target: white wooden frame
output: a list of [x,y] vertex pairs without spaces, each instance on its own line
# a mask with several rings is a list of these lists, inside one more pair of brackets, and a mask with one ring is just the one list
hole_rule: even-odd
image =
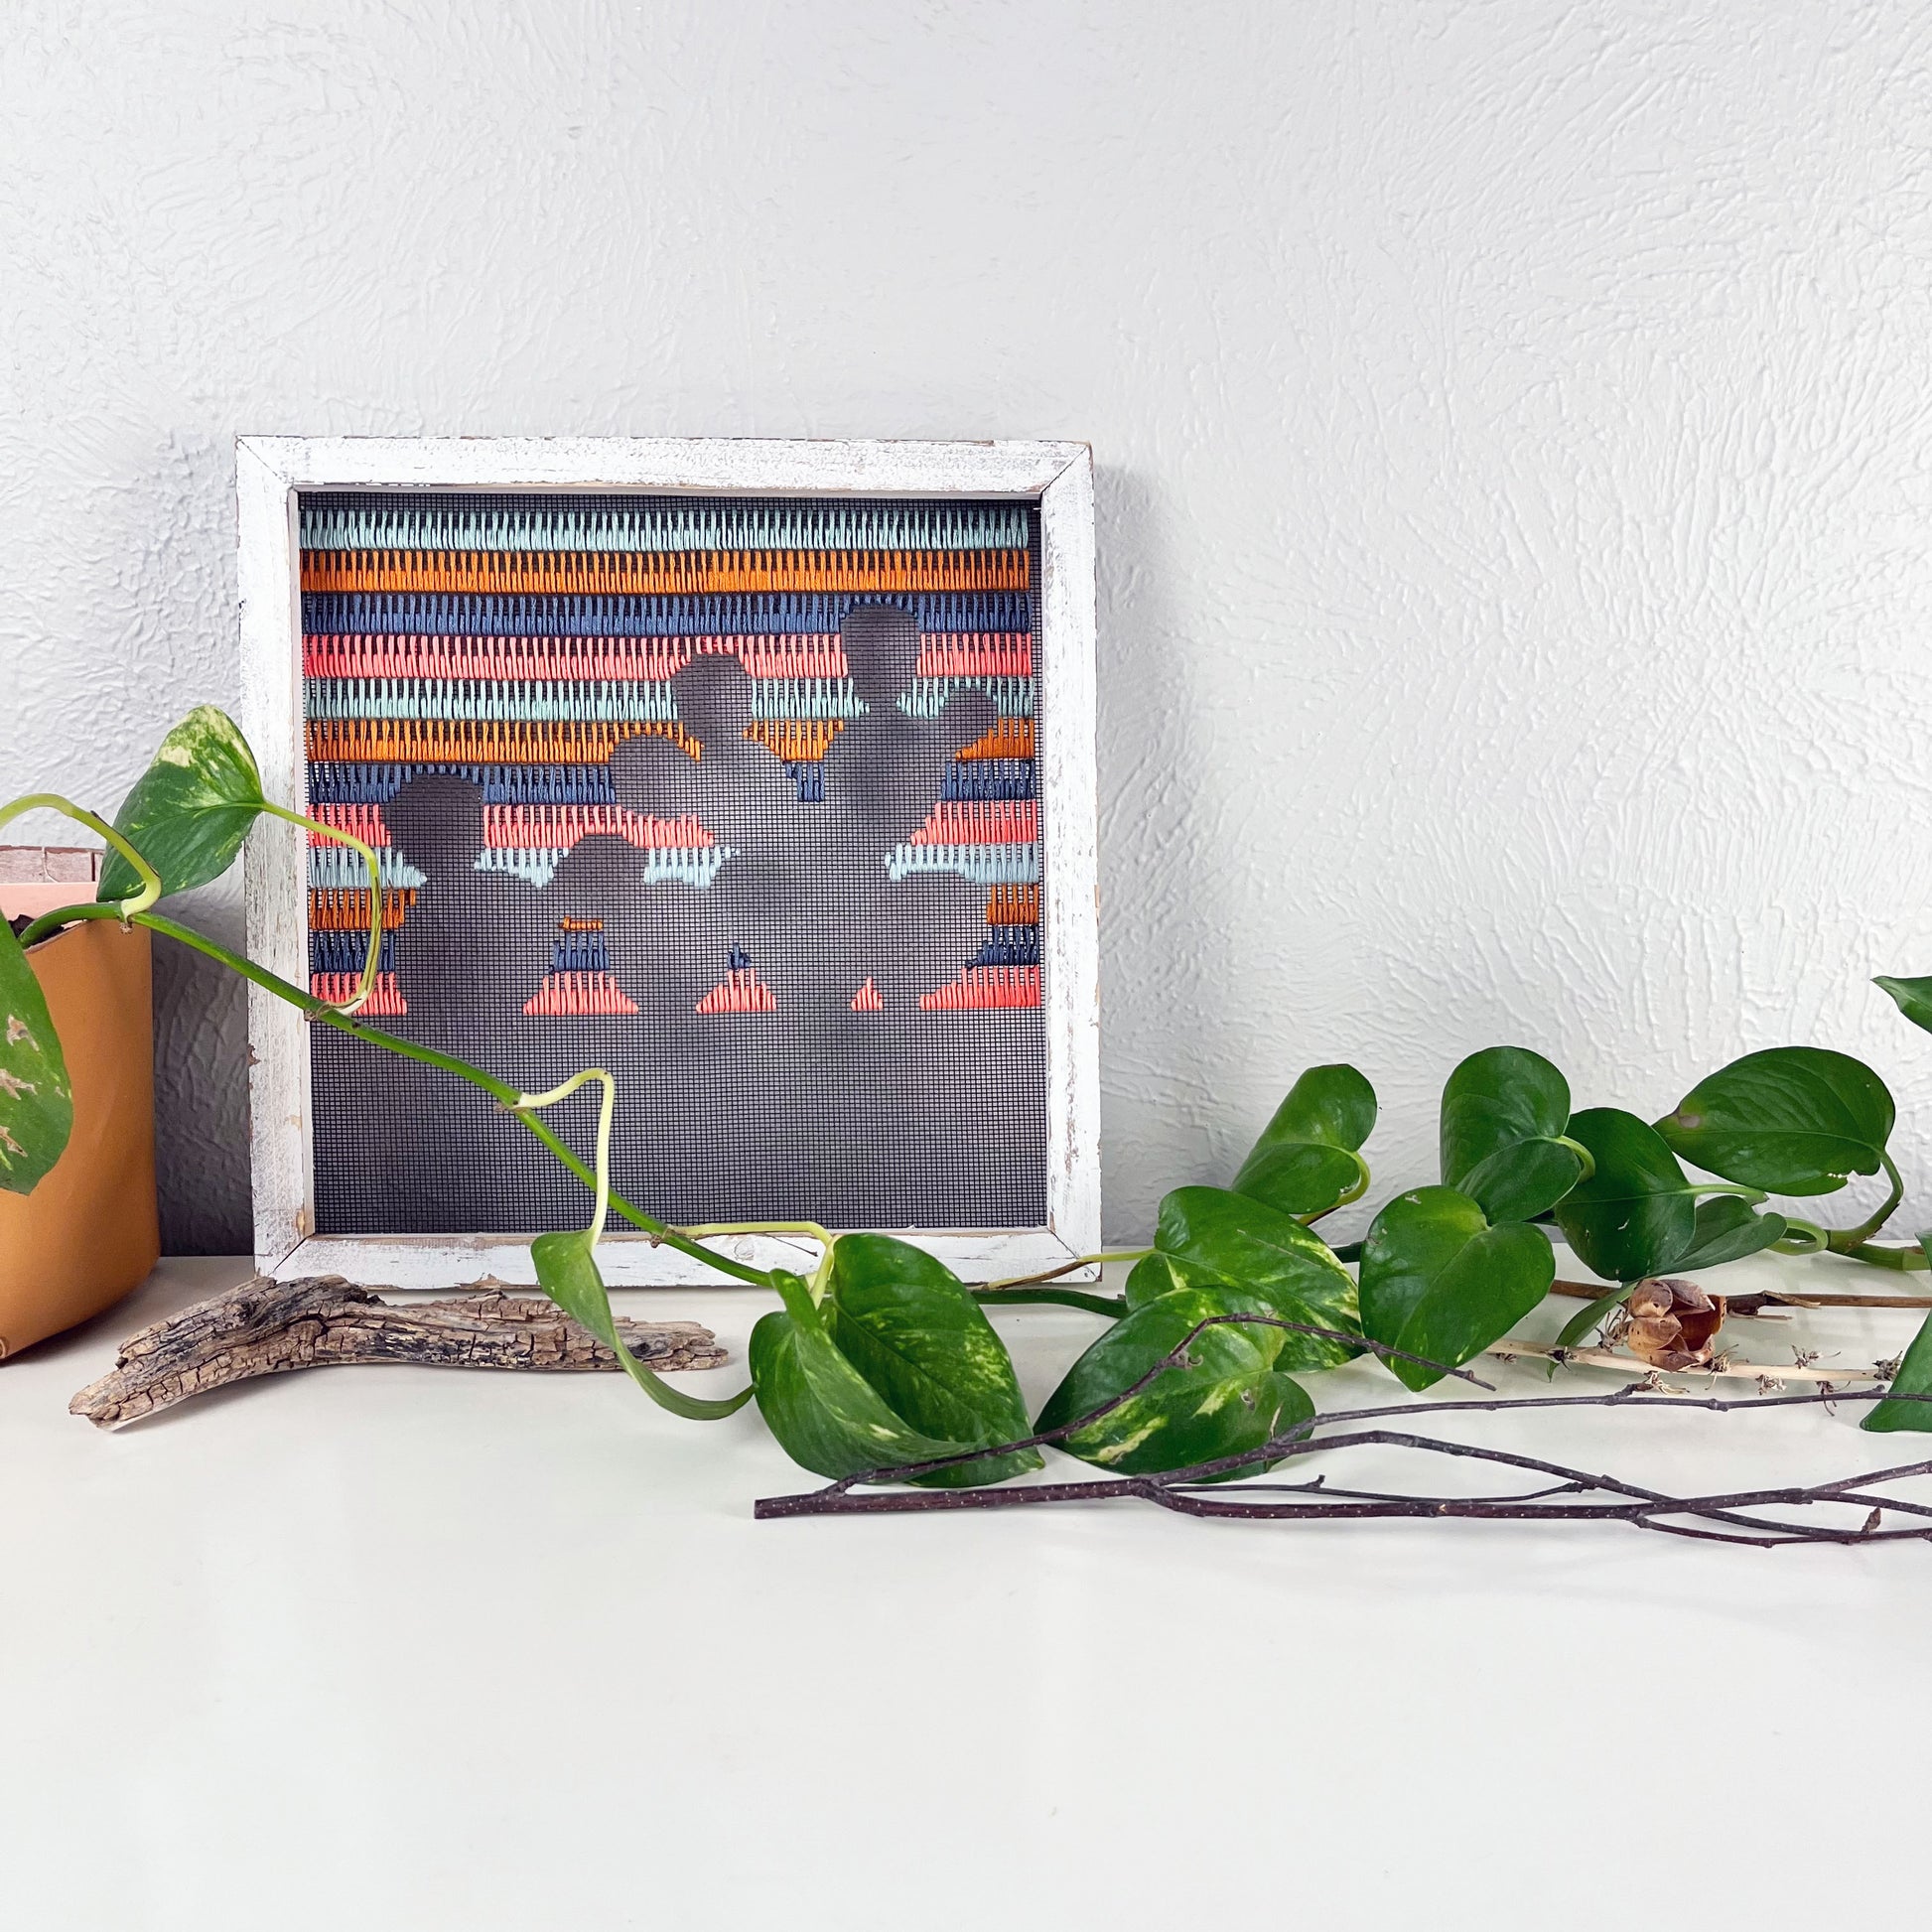
[[[304,489],[525,489],[814,496],[1002,497],[1037,501],[1041,516],[1038,765],[1043,848],[1042,972],[1049,1077],[1047,1218],[1044,1229],[970,1230],[909,1236],[971,1281],[1051,1268],[1100,1246],[1095,759],[1095,567],[1091,449],[1081,443],[567,439],[246,438],[236,442],[243,721],[270,798],[305,810],[297,491]],[[257,1265],[280,1278],[331,1272],[405,1289],[438,1289],[488,1274],[506,1282],[533,1282],[526,1235],[319,1236],[316,1232],[308,1023],[289,1004],[250,988],[251,1149]],[[296,827],[263,818],[251,836],[245,874],[250,953],[282,978],[308,983],[305,837]],[[644,1236],[612,1233],[600,1255],[611,1285],[640,1287],[726,1279]],[[812,1257],[813,1243],[765,1236],[733,1239],[730,1251],[757,1266],[796,1266]]]

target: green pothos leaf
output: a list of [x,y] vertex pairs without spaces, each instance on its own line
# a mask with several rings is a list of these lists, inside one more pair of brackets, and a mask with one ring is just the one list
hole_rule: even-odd
[[1923,1030],[1932,1031],[1932,978],[1903,978],[1891,976],[1879,976],[1873,982],[1891,997],[1904,1017]]
[[[1260,1449],[1313,1415],[1313,1406],[1301,1386],[1278,1370],[1283,1331],[1264,1324],[1219,1323],[1186,1340],[1199,1321],[1236,1312],[1266,1317],[1276,1312],[1268,1300],[1234,1291],[1181,1289],[1146,1302],[1104,1332],[1075,1363],[1040,1413],[1036,1427],[1043,1433],[1090,1415],[1131,1388],[1185,1340],[1185,1362],[1166,1369],[1124,1403],[1058,1443],[1067,1453],[1106,1469],[1129,1474],[1160,1473]],[[1232,1473],[1255,1473],[1268,1464],[1257,1463]]]
[[1310,1068],[1300,1076],[1268,1124],[1233,1180],[1234,1189],[1289,1215],[1318,1215],[1360,1195],[1367,1185],[1367,1170],[1357,1153],[1376,1123],[1377,1103],[1371,1083],[1351,1065],[1334,1064]]
[[[1021,1439],[1029,1433],[1026,1411],[1006,1348],[958,1278],[925,1252],[886,1236],[854,1233],[837,1239],[825,1301],[816,1306],[801,1284],[781,1291],[785,1310],[762,1317],[752,1336],[751,1365],[760,1411],[782,1447],[801,1465],[835,1478],[889,1466],[933,1460]],[[1027,1449],[965,1462],[914,1479],[929,1486],[969,1486],[996,1481],[1041,1464],[1037,1450]]]
[[1477,1202],[1453,1189],[1436,1186],[1414,1189],[1392,1201],[1379,1212],[1365,1237],[1360,1265],[1363,1329],[1374,1340],[1441,1367],[1392,1355],[1385,1364],[1408,1388],[1423,1390],[1497,1340],[1546,1297],[1554,1277],[1554,1253],[1542,1232],[1520,1221],[1490,1225]]
[[[1876,1433],[1907,1432],[1932,1433],[1932,1314],[1928,1314],[1905,1352],[1890,1383],[1886,1399],[1874,1404],[1861,1424],[1863,1429]],[[1923,1233],[1918,1237],[1921,1249],[1932,1262],[1932,1234]],[[1902,1396],[1925,1398],[1921,1400],[1895,1400]]]
[[1157,1216],[1156,1251],[1183,1265],[1188,1280],[1227,1283],[1242,1291],[1315,1311],[1316,1324],[1349,1331],[1359,1327],[1356,1284],[1322,1239],[1292,1216],[1244,1194],[1213,1187],[1183,1187],[1171,1191],[1161,1202]]
[[1530,1220],[1548,1211],[1576,1184],[1585,1167],[1574,1146],[1565,1140],[1572,1100],[1565,1076],[1552,1062],[1527,1048],[1499,1046],[1474,1053],[1459,1063],[1444,1086],[1440,1120],[1440,1154],[1442,1182],[1475,1199],[1490,1221]]
[[1321,1370],[1341,1365],[1361,1352],[1358,1344],[1330,1339],[1330,1335],[1359,1333],[1351,1306],[1336,1306],[1345,1299],[1334,1294],[1319,1308],[1289,1292],[1281,1278],[1269,1278],[1250,1290],[1220,1278],[1197,1263],[1158,1251],[1144,1256],[1132,1269],[1125,1285],[1125,1299],[1129,1312],[1175,1291],[1192,1290],[1225,1297],[1251,1295],[1265,1303],[1271,1312],[1285,1320],[1329,1331],[1329,1336],[1283,1330],[1275,1366],[1280,1370]]
[[[159,874],[164,894],[176,894],[219,877],[233,861],[265,803],[258,768],[241,730],[215,706],[201,706],[191,713],[163,739],[150,766],[123,801],[113,825]],[[126,858],[109,849],[96,894],[100,901],[122,900],[137,893],[140,882]]]
[[666,1383],[633,1355],[620,1335],[588,1231],[547,1233],[532,1241],[532,1258],[540,1287],[558,1307],[617,1354],[621,1367],[660,1407],[691,1420],[715,1420],[737,1412],[752,1396],[749,1387],[733,1398],[712,1400],[689,1397]]
[[1852,1175],[1877,1173],[1895,1118],[1893,1098],[1875,1071],[1851,1056],[1821,1048],[1793,1046],[1749,1053],[1699,1082],[1656,1128],[1677,1156],[1730,1181],[1782,1194],[1811,1195],[1835,1191]]
[[1595,1108],[1574,1115],[1569,1133],[1589,1150],[1595,1170],[1556,1206],[1556,1220],[1570,1246],[1590,1270],[1607,1279],[1627,1283],[1664,1272],[1693,1243],[1697,1224],[1697,1196],[1668,1145],[1655,1129],[1623,1109]]
[[1722,1194],[1698,1202],[1691,1245],[1667,1264],[1676,1270],[1715,1267],[1763,1250],[1782,1238],[1789,1227],[1785,1216],[1772,1210],[1759,1211],[1735,1194]]
[[55,1165],[68,1145],[73,1120],[71,1092],[63,1050],[39,982],[10,925],[0,919],[0,1188],[17,1193],[29,1193]]

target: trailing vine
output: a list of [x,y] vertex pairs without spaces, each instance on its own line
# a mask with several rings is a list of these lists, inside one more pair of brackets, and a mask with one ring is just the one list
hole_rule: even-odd
[[[377,976],[382,913],[375,855],[357,839],[267,800],[246,740],[222,712],[204,706],[171,731],[110,824],[52,791],[0,806],[0,824],[35,806],[60,811],[96,832],[109,848],[96,897],[0,931],[0,1187],[29,1192],[61,1157],[73,1123],[65,1059],[26,950],[80,920],[110,917],[191,947],[365,1046],[429,1064],[489,1096],[590,1190],[589,1224],[536,1237],[531,1262],[545,1294],[608,1346],[651,1400],[685,1420],[721,1420],[753,1400],[783,1449],[832,1487],[759,1505],[766,1516],[1135,1497],[1188,1513],[1340,1521],[1379,1517],[1603,1521],[1753,1544],[1932,1537],[1932,1510],[1883,1486],[1932,1472],[1932,1460],[1805,1488],[1671,1494],[1520,1454],[1443,1442],[1391,1423],[1455,1410],[1693,1407],[1716,1413],[1851,1400],[1868,1431],[1932,1431],[1932,1314],[1873,1389],[1730,1400],[1657,1393],[1658,1372],[1740,1372],[1721,1342],[1726,1318],[1778,1305],[1928,1309],[1927,1296],[1756,1292],[1730,1303],[1703,1282],[1744,1256],[1817,1254],[1899,1275],[1928,1268],[1927,1248],[1879,1238],[1903,1201],[1891,1094],[1871,1067],[1835,1050],[1799,1044],[1750,1053],[1703,1078],[1658,1120],[1606,1105],[1575,1111],[1565,1075],[1539,1052],[1502,1044],[1457,1064],[1441,1094],[1439,1176],[1386,1197],[1358,1244],[1329,1245],[1316,1226],[1375,1185],[1365,1153],[1379,1110],[1369,1080],[1347,1065],[1313,1066],[1298,1078],[1226,1186],[1181,1185],[1161,1200],[1150,1243],[974,1289],[922,1250],[876,1232],[833,1234],[810,1220],[671,1227],[613,1189],[614,1076],[595,1067],[537,1094],[358,1018]],[[155,909],[159,899],[219,877],[264,815],[353,848],[370,876],[370,947],[352,998],[331,1003]],[[775,1299],[750,1339],[750,1382],[732,1398],[699,1400],[655,1375],[621,1343],[597,1256],[611,1216]],[[1427,1391],[1486,1353],[1537,1355],[1557,1371],[1625,1363],[1641,1380],[1611,1395],[1434,1400],[1319,1413],[1306,1383],[1368,1355],[1412,1395]],[[1417,1496],[1256,1480],[1314,1451],[1370,1444],[1509,1465],[1550,1479],[1518,1497]],[[1062,1305],[1108,1318],[1034,1420],[986,1307]],[[1888,1190],[1876,1209],[1839,1227],[1771,1206],[1771,1198],[1820,1199],[1881,1173]],[[748,1233],[784,1233],[817,1245],[811,1274],[757,1267],[710,1243]],[[585,1163],[541,1116],[597,1092],[594,1160]],[[1554,1295],[1583,1301],[1551,1346],[1513,1337],[1520,1323]],[[995,1487],[1041,1467],[1044,1449],[1094,1464],[1104,1479]],[[1877,981],[1912,1024],[1932,1032],[1932,978]],[[1132,1263],[1121,1294],[1088,1291],[1058,1279],[1100,1261]],[[1600,1282],[1558,1282],[1553,1231]],[[1858,1526],[1806,1517],[1823,1505],[1865,1514]]]

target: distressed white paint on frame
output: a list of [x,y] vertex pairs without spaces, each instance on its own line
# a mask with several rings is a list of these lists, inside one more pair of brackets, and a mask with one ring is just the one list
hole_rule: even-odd
[[[1035,649],[1042,697],[1038,766],[1043,851],[1042,983],[1048,1056],[1047,1219],[1045,1227],[907,1234],[970,1281],[1045,1270],[1100,1247],[1094,518],[1091,450],[1069,442],[801,442],[725,439],[429,439],[265,437],[236,439],[243,720],[270,797],[305,811],[297,491],[306,488],[643,490],[684,493],[1026,498],[1041,509],[1040,624]],[[316,1229],[308,1022],[289,1004],[250,988],[251,1160],[257,1265],[280,1277],[334,1272],[404,1289],[433,1289],[490,1274],[508,1282],[532,1280],[526,1245],[509,1236],[318,1236]],[[264,818],[250,837],[245,874],[250,953],[281,977],[306,985],[308,941],[304,835],[295,827]],[[613,1287],[667,1286],[724,1279],[643,1237],[613,1237],[600,1254]],[[796,1265],[799,1244],[766,1240],[741,1256],[762,1266]]]

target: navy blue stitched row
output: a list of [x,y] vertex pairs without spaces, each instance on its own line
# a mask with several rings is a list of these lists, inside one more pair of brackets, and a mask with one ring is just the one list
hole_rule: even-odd
[[[360,975],[365,964],[368,939],[367,931],[312,929],[310,935],[310,969],[312,974],[332,973]],[[379,951],[379,970],[386,973],[394,970],[393,931],[382,933]]]
[[551,972],[555,973],[576,972],[609,972],[610,964],[606,935],[601,932],[574,932],[561,935],[553,941]]
[[942,796],[948,801],[1032,799],[1036,793],[1034,759],[956,759],[947,765]]
[[303,629],[309,635],[414,634],[480,636],[682,636],[833,633],[855,609],[896,610],[909,615],[921,632],[1031,632],[1031,597],[1025,592],[895,593],[799,593],[640,596],[326,592],[302,596]]
[[485,804],[616,804],[614,774],[608,765],[493,764],[443,762],[369,764],[321,761],[309,765],[309,797],[316,804],[387,804],[408,781],[419,775],[451,775],[482,786]]
[[967,964],[971,967],[1039,964],[1038,927],[1009,925],[989,927],[987,941]]

